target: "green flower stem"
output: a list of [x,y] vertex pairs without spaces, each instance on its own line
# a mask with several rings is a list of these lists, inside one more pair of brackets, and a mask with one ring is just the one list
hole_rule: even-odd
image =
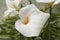
[[[49,9],[50,7],[50,19],[51,21],[52,13],[52,7],[50,5]],[[49,22],[50,24],[50,21]]]
[[51,33],[50,35],[51,28],[50,21],[51,23],[52,11],[52,6],[48,7],[50,8],[49,13],[50,13],[50,17],[48,23],[48,30],[47,28],[48,32],[48,39],[46,40],[51,40]]
[[32,4],[31,0],[29,0],[30,4]]

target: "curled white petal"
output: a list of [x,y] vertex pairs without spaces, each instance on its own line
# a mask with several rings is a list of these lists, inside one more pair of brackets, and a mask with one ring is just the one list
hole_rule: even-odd
[[18,14],[18,12],[14,10],[6,10],[4,13],[3,17],[7,17],[9,15],[10,16],[14,16]]
[[6,4],[8,9],[10,10],[14,10],[16,9],[12,6],[15,5],[17,8],[18,6],[21,1],[22,0],[6,0]]
[[55,0],[36,0],[36,2],[40,2],[45,3],[53,2]]
[[4,13],[3,17],[4,17],[8,16],[11,11],[12,10],[6,10]]
[[[22,15],[20,17],[24,19],[27,15],[29,18],[29,23],[27,24],[23,24],[21,20],[19,19],[17,22],[16,20],[15,27],[22,35],[23,35],[27,37],[32,37],[39,36],[40,33],[43,27],[50,15],[49,13],[45,13],[40,11],[41,10],[37,10],[39,9],[35,7],[36,6],[32,4],[30,5],[29,5],[21,9],[20,14]],[[23,9],[24,9],[24,10],[23,11]]]
[[16,11],[12,11],[10,14],[10,16],[15,16],[19,13]]
[[21,3],[22,0],[16,0],[14,1],[17,6]]
[[55,5],[59,3],[60,3],[60,0],[36,0],[36,2],[45,3],[55,2],[54,3],[53,5]]
[[60,0],[55,0],[54,6],[55,5],[60,3]]
[[10,10],[14,9],[12,5],[12,1],[10,0],[6,0],[6,4],[8,9]]

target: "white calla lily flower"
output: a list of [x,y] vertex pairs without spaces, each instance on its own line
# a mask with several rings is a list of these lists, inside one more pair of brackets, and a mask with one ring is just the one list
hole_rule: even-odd
[[21,0],[6,0],[6,4],[8,9],[11,10],[19,10],[19,6],[18,8],[19,4],[20,2],[21,4]]
[[60,3],[60,0],[36,0],[36,2],[48,3],[49,3],[53,2],[54,4],[52,5],[55,5],[59,3]]
[[[20,4],[21,0],[6,0],[7,9],[4,13],[3,17],[5,17],[9,15],[9,16],[13,16],[19,13],[17,12],[19,9],[19,2]],[[16,12],[16,13],[15,14],[15,12]]]
[[3,17],[12,16],[14,16],[18,14],[18,12],[16,11],[10,10],[6,10],[4,13]]
[[50,15],[51,14],[42,12],[37,8],[36,7],[34,4],[29,4],[31,5],[28,5],[20,10],[19,15],[20,15],[20,19],[16,21],[15,26],[16,29],[23,35],[27,37],[32,37],[39,36],[40,33],[43,27]]

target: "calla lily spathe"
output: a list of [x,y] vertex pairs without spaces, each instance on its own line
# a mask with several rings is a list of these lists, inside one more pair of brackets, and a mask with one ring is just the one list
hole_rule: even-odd
[[8,9],[11,10],[18,10],[19,9],[18,5],[19,7],[19,3],[21,3],[21,0],[6,0],[6,4]]
[[52,5],[55,5],[59,3],[60,3],[60,0],[36,0],[36,2],[48,3],[53,2],[55,3]]
[[[18,6],[21,1],[22,0],[6,0],[7,9],[4,13],[3,17],[5,17],[9,15],[9,16],[13,16],[17,14],[18,14],[19,6]],[[15,12],[16,12],[16,13],[15,14]]]
[[[15,26],[15,27],[17,30],[18,31],[23,35],[27,37],[32,37],[39,36],[39,34],[41,31],[45,23],[49,17],[51,15],[49,13],[45,13],[39,10],[34,4],[29,4],[31,5],[27,5],[27,6],[22,8],[19,12],[20,19],[16,21]],[[26,17],[28,17],[28,21],[29,20],[27,24],[24,24],[22,21],[26,19]]]

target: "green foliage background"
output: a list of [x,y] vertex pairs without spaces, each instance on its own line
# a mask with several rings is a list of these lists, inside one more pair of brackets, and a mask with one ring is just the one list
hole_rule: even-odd
[[[18,16],[15,16],[15,17],[11,17],[5,20],[3,20],[3,24],[0,24],[0,40],[29,40],[29,39],[32,40],[32,38],[27,38],[27,37],[25,37],[18,32],[15,28],[15,22],[16,22],[16,20],[18,20],[19,18]],[[35,38],[36,40],[60,40],[60,14],[52,14],[51,23],[50,23],[50,29],[48,25],[48,20],[44,26],[44,27],[41,32],[41,31],[40,36]],[[48,28],[49,28],[49,29]],[[50,30],[50,31],[49,31]]]
[[[4,20],[2,20],[3,22],[2,24],[0,24],[0,40],[32,40],[32,38],[27,38],[27,37],[25,37],[19,33],[18,31],[15,29],[15,22],[19,19],[19,16],[17,15],[15,17],[10,17]],[[42,30],[39,36],[35,38],[35,40],[60,40],[60,13],[52,13],[51,21],[50,21],[50,24],[48,25],[48,20],[44,26],[44,28]],[[1,10],[0,10],[0,13],[1,13]],[[0,0],[1,1],[1,0]],[[5,5],[4,6],[5,6]],[[4,8],[4,7],[3,7]],[[50,25],[50,26],[49,26]]]

